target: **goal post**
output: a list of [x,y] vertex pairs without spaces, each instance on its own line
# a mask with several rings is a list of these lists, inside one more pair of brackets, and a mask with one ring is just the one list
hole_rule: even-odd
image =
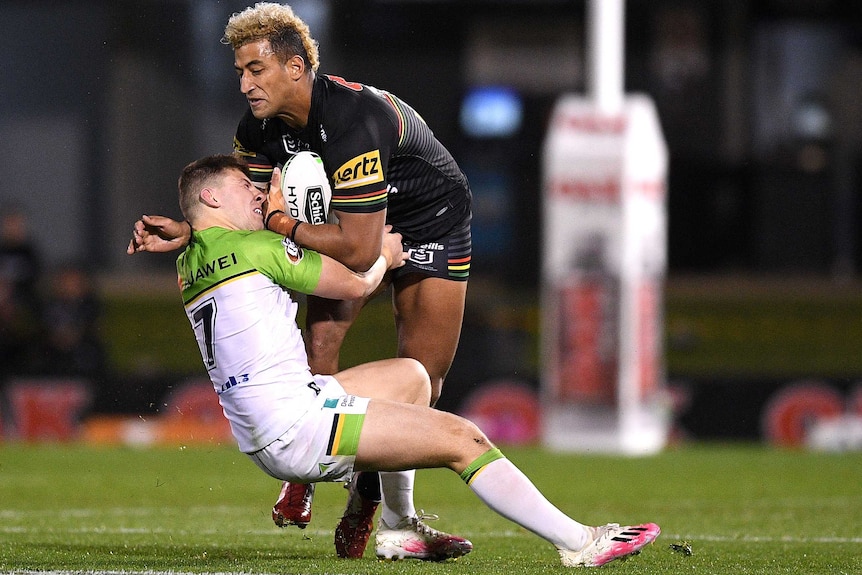
[[592,0],[591,27],[592,54],[611,54],[608,63],[593,57],[591,91],[585,96],[573,94],[560,96],[552,112],[543,149],[542,275],[541,282],[541,384],[544,442],[550,449],[645,454],[658,451],[666,445],[669,423],[663,356],[663,284],[666,267],[666,206],[667,152],[654,102],[644,94],[624,95],[615,75],[621,74],[621,48],[595,30],[604,26],[621,44],[621,0]]

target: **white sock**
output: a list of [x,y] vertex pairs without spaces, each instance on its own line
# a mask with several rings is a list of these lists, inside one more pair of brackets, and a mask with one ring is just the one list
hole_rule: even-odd
[[546,499],[523,473],[505,457],[490,462],[474,475],[468,485],[486,505],[502,516],[518,524],[550,542],[557,547],[574,550],[580,550],[589,540],[587,528],[582,524],[568,517]]
[[383,503],[381,518],[387,526],[394,527],[405,518],[414,517],[416,513],[413,501],[413,495],[415,475],[415,470],[396,472],[380,472],[381,491]]

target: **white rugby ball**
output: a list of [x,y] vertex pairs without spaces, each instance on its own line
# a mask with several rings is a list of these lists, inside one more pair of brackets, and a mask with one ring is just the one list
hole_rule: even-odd
[[330,184],[324,169],[322,160],[316,153],[308,151],[301,151],[290,158],[282,167],[281,180],[281,186],[285,201],[285,212],[292,218],[315,225],[326,223],[332,195]]

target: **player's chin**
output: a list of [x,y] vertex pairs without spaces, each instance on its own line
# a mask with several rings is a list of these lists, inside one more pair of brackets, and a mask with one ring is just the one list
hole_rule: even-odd
[[264,119],[269,117],[267,104],[265,100],[249,100],[248,102],[253,116],[257,119]]

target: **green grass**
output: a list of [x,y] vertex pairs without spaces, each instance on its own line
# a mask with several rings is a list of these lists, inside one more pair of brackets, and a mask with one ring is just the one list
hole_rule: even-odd
[[[564,573],[551,546],[487,510],[455,474],[439,469],[418,472],[416,504],[441,516],[437,526],[469,537],[475,544],[474,552],[458,561],[441,564],[378,562],[371,556],[353,562],[335,559],[331,532],[343,507],[345,491],[337,485],[320,485],[316,494],[313,524],[305,531],[274,528],[268,513],[279,486],[231,446],[194,446],[152,449],[100,448],[77,445],[35,446],[0,443],[0,571],[93,571],[229,573],[498,574]],[[571,516],[587,523],[655,521],[663,527],[663,535],[637,558],[602,568],[613,573],[721,575],[754,574],[846,574],[862,572],[862,536],[858,528],[862,513],[862,455],[779,450],[747,445],[706,445],[675,448],[653,457],[641,458],[556,454],[537,448],[504,448],[509,457],[533,479],[545,494]],[[694,552],[690,557],[669,549],[670,543],[689,541]]]
[[852,377],[862,372],[862,356],[857,351],[862,343],[862,298],[858,289],[828,289],[806,286],[793,289],[737,287],[730,283],[724,287],[705,294],[703,289],[694,293],[681,288],[670,290],[667,296],[665,321],[667,364],[675,375],[716,377],[739,375],[775,377],[790,377],[813,374],[819,377]]
[[[178,295],[158,293],[151,295],[139,295],[105,298],[105,312],[100,327],[100,335],[106,346],[112,369],[120,375],[142,373],[156,373],[201,375],[202,371],[199,351]],[[348,366],[396,355],[396,341],[391,305],[386,297],[382,296],[367,306],[360,321],[351,329],[341,353],[341,365]],[[304,326],[304,304],[297,319]]]
[[[857,353],[862,343],[862,284],[841,285],[825,281],[755,281],[711,278],[669,281],[665,291],[664,310],[665,359],[668,373],[676,377],[796,377],[807,375],[822,377],[857,377],[862,371],[862,354]],[[121,375],[141,373],[200,374],[200,356],[170,277],[153,283],[152,289],[132,291],[127,284],[104,292],[105,314],[101,330],[114,370]],[[539,317],[537,292],[511,292],[500,285],[488,285],[472,280],[466,309],[476,323],[524,333],[526,372],[536,373],[539,365]],[[341,352],[343,367],[395,355],[395,339],[391,306],[388,294],[375,299],[364,311],[349,333]]]

